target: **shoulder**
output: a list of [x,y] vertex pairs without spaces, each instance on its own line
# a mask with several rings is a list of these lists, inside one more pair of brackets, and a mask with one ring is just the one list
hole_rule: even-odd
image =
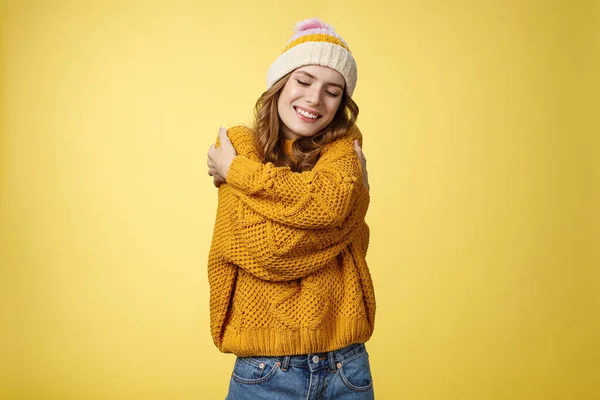
[[233,145],[237,153],[241,155],[247,155],[256,152],[256,136],[253,130],[246,126],[241,125],[237,125],[227,129],[227,134]]
[[255,132],[250,128],[246,126],[241,125],[237,125],[231,127],[227,129],[228,136],[233,144],[236,141],[243,141],[254,140],[255,136]]
[[323,149],[322,154],[330,152],[349,151],[354,151],[354,141],[358,140],[361,147],[363,140],[362,135],[357,125],[355,124],[350,127],[344,136],[338,138],[334,141],[325,145]]
[[347,134],[342,138],[346,138],[349,141],[353,143],[355,141],[353,140],[358,140],[360,145],[362,146],[363,139],[362,134],[357,125],[355,124],[349,128]]

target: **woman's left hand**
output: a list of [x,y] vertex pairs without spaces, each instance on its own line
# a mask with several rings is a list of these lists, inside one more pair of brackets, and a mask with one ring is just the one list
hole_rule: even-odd
[[226,182],[226,178],[231,164],[237,154],[227,134],[227,130],[225,128],[221,127],[219,131],[219,137],[220,147],[215,147],[215,143],[211,145],[208,152],[208,159],[207,163],[208,167],[208,175],[212,176],[214,185],[217,187]]
[[370,192],[370,188],[368,179],[367,166],[367,162],[366,158],[358,141],[359,140],[355,140],[354,143],[354,148],[357,155],[361,163],[362,169],[362,182],[367,188]]

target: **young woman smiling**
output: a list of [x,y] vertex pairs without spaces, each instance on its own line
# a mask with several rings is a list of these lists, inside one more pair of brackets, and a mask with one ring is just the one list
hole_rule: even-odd
[[357,77],[356,64],[347,44],[330,26],[319,20],[313,19],[298,23],[295,33],[267,73],[267,89],[257,101],[255,109],[256,118],[252,129],[241,126],[220,129],[216,145],[211,145],[208,155],[208,171],[219,191],[218,210],[209,257],[211,335],[219,350],[237,355],[227,399],[370,399],[374,398],[373,383],[365,343],[373,334],[375,313],[375,295],[366,259],[369,237],[365,216],[370,202],[366,161],[361,149],[362,136],[355,123],[360,109],[352,99]]

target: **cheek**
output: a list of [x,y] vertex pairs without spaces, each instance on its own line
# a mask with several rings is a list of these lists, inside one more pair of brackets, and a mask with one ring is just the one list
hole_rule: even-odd
[[336,113],[341,103],[341,99],[331,99],[331,101],[327,103],[328,116],[328,120],[332,120]]
[[277,103],[278,109],[280,112],[284,110],[288,110],[290,107],[291,103],[293,99],[293,93],[289,90],[285,90],[281,92],[281,93]]
[[288,80],[288,81],[284,87],[280,94],[280,99],[284,99],[288,102],[298,96],[298,90],[293,84],[291,80]]
[[283,112],[284,114],[289,111],[290,105],[290,101],[289,94],[284,92],[282,92],[277,102],[277,108],[280,116]]

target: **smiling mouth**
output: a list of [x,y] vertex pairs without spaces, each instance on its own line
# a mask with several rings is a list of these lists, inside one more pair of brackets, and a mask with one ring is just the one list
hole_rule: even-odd
[[318,114],[312,113],[308,111],[297,106],[294,107],[294,108],[297,113],[306,118],[316,120],[322,117],[320,114]]

